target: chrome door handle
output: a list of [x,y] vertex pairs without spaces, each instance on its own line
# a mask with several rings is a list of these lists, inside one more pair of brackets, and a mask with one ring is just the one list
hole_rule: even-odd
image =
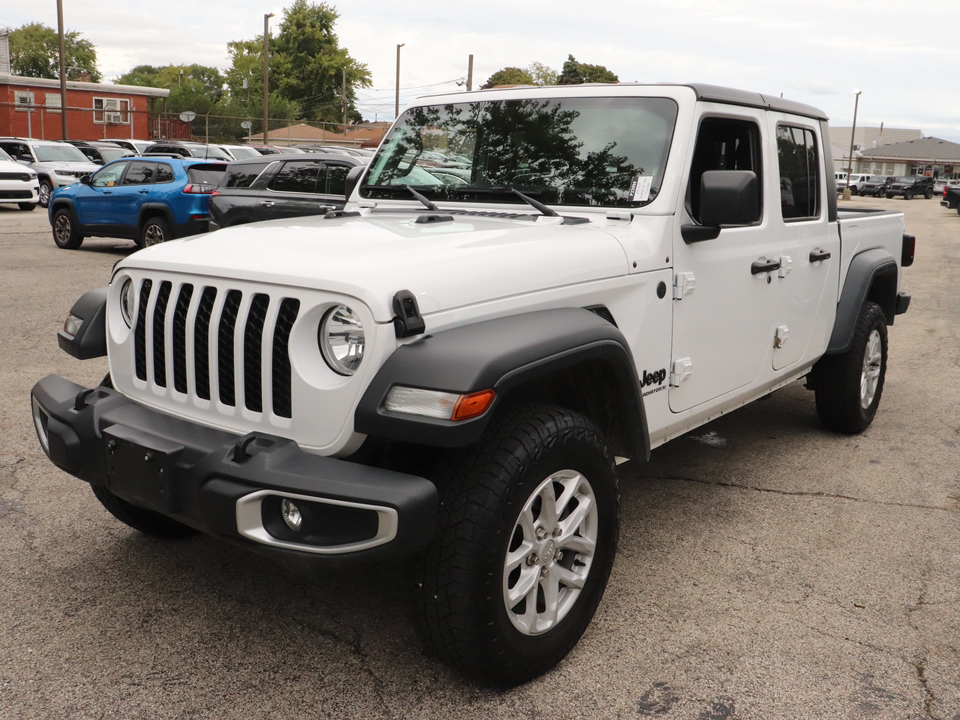
[[328,212],[337,210],[336,206],[323,204],[319,206],[319,209],[324,212]]
[[264,201],[260,201],[259,205],[266,207],[273,207],[275,203],[273,201],[265,200]]

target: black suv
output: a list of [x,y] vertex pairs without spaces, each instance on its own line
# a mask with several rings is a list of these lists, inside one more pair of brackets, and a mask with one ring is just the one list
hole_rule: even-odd
[[345,193],[346,176],[353,167],[366,164],[363,160],[344,155],[302,154],[298,155],[274,155],[231,162],[220,185],[210,198],[210,230],[258,221],[321,214],[334,210],[342,209],[346,202]]
[[883,197],[888,186],[898,179],[894,176],[871,176],[860,183],[859,191],[859,195],[866,196]]
[[901,194],[906,201],[917,195],[922,195],[927,199],[933,198],[933,188],[934,180],[932,177],[920,176],[905,176],[898,178],[886,187],[885,194],[886,198],[892,198]]
[[98,165],[102,165],[122,157],[126,157],[137,154],[127,148],[121,147],[115,143],[103,141],[65,141],[75,146],[92,162]]

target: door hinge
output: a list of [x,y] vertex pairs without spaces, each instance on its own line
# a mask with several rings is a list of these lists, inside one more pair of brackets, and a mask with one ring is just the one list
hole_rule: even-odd
[[696,282],[694,274],[690,272],[680,272],[675,275],[673,293],[673,299],[677,300],[681,300],[686,296],[693,293],[695,289]]
[[679,387],[682,382],[692,374],[693,364],[691,358],[683,358],[674,361],[670,376],[670,387]]
[[780,267],[778,273],[778,277],[782,279],[788,275],[792,269],[792,260],[790,256],[781,256],[780,261]]
[[782,348],[789,336],[789,331],[787,326],[784,325],[777,327],[774,340],[774,348],[777,349]]

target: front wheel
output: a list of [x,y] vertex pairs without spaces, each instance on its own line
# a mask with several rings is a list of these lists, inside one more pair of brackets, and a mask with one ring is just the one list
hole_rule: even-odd
[[77,229],[71,212],[66,208],[60,208],[55,213],[53,219],[53,238],[58,248],[65,249],[76,249],[81,245],[83,238],[79,233]]
[[904,199],[908,201],[912,199],[913,195],[912,191],[905,191],[904,194]]
[[614,560],[619,530],[619,490],[612,456],[596,426],[579,414],[549,406],[519,406],[494,419],[479,442],[461,455],[441,492],[438,525],[430,544],[417,560],[416,606],[418,621],[427,645],[446,661],[468,675],[494,684],[514,686],[544,673],[563,659],[582,637],[602,597]]
[[33,211],[37,207],[37,203],[18,203],[18,208],[23,211]]
[[39,203],[41,207],[46,208],[48,207],[53,190],[51,183],[45,179],[41,179],[39,183]]
[[928,199],[926,200],[932,199],[933,195],[933,193],[932,189],[928,189],[925,193],[925,199]]
[[828,429],[849,434],[860,433],[870,425],[877,412],[883,389],[887,360],[888,341],[886,319],[880,306],[873,302],[866,302],[861,310],[850,347],[845,353],[824,356],[814,367],[814,383],[817,413],[823,425]]
[[888,199],[892,199],[895,197],[894,193],[888,193],[890,192],[886,193],[886,198]]

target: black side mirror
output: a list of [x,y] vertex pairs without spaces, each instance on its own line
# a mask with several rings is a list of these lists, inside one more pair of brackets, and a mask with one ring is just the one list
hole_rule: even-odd
[[30,163],[34,161],[31,155],[27,154],[20,154],[17,159],[22,162]]
[[82,175],[79,180],[81,184],[87,185],[91,185],[91,180],[89,175]]
[[358,165],[351,168],[347,174],[345,180],[345,198],[348,202],[353,193],[361,177],[366,169],[367,165]]
[[722,226],[748,225],[760,220],[760,202],[759,183],[755,172],[743,170],[712,170],[704,172],[701,178],[700,213],[701,225],[684,225],[680,230],[686,244],[714,239],[719,235]]

